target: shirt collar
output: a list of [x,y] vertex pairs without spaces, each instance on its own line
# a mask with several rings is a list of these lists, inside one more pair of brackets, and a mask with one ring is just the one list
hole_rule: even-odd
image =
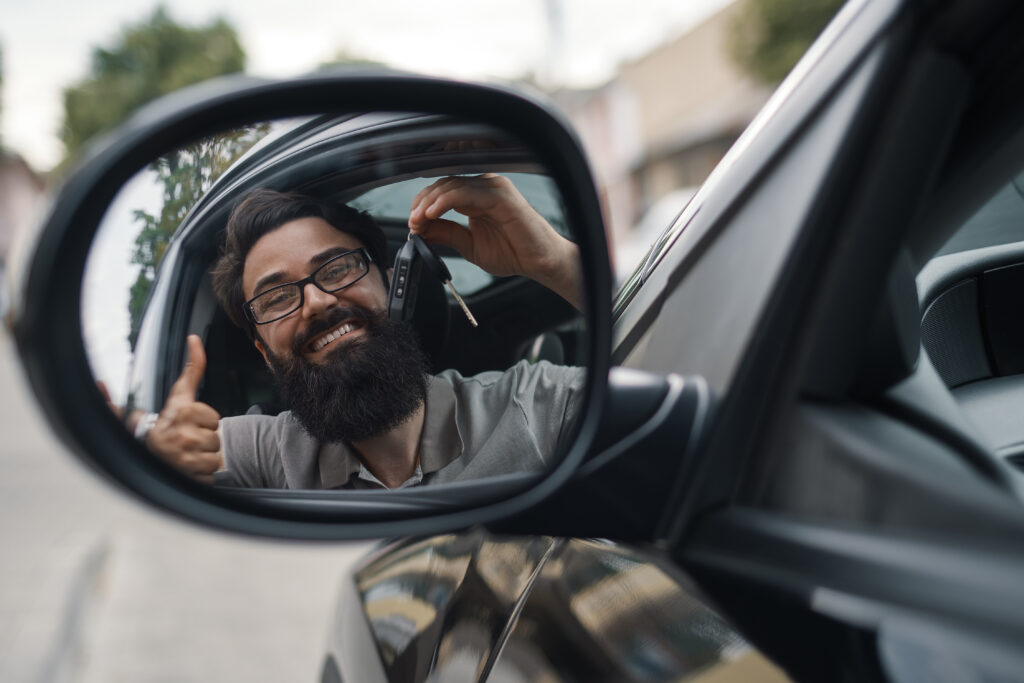
[[[422,475],[428,475],[441,469],[463,453],[464,445],[456,419],[456,399],[454,389],[450,383],[430,375],[428,381],[424,420],[419,446],[420,461],[416,471]],[[321,443],[318,450],[318,462],[322,486],[327,489],[344,487],[354,476],[358,476],[363,465],[352,447],[345,442]]]

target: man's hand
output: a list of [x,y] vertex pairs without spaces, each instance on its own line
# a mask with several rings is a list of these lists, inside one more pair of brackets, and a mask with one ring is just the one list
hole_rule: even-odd
[[194,478],[208,482],[212,482],[212,474],[223,467],[223,459],[218,429],[220,416],[211,406],[196,401],[196,393],[206,367],[206,358],[201,339],[196,334],[187,337],[188,355],[186,364],[181,374],[174,384],[156,422],[146,437],[146,444],[149,449]]
[[[548,287],[578,308],[581,304],[581,269],[578,247],[557,233],[548,223],[524,198],[507,178],[493,174],[485,174],[480,176],[443,178],[423,189],[414,199],[410,211],[409,228],[428,242],[452,247],[468,260],[495,276],[520,275],[528,277]],[[469,217],[469,228],[439,217],[451,209]]]

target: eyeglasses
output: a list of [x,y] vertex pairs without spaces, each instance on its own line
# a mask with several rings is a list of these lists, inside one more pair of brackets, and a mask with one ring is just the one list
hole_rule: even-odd
[[372,260],[364,248],[338,254],[320,265],[314,272],[304,279],[275,286],[257,295],[245,303],[243,307],[246,315],[253,323],[261,325],[273,322],[289,315],[303,306],[305,285],[311,283],[326,293],[332,293],[353,285],[366,275]]

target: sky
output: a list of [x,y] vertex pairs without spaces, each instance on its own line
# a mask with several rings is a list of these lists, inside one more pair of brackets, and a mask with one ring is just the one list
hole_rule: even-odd
[[[698,23],[732,0],[435,0],[416,2],[392,0],[169,0],[163,3],[174,20],[189,25],[205,25],[219,15],[235,27],[248,58],[248,73],[281,78],[309,71],[342,51],[384,62],[394,67],[433,75],[475,80],[503,80],[534,71],[549,83],[579,87],[597,86],[610,77],[618,63],[638,56]],[[110,0],[70,3],[65,0],[0,0],[0,44],[3,50],[3,76],[0,130],[4,144],[24,156],[35,169],[45,172],[63,157],[57,134],[62,118],[61,91],[87,76],[93,47],[114,45],[125,28],[148,19],[158,4]]]

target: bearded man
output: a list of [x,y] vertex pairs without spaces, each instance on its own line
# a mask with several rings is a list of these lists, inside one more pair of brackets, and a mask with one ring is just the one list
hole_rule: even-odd
[[[394,488],[455,481],[540,469],[559,451],[571,428],[583,379],[580,369],[522,362],[505,372],[485,372],[468,379],[451,370],[432,376],[411,328],[386,317],[389,271],[385,271],[386,239],[369,215],[297,194],[258,189],[239,203],[229,219],[222,254],[213,269],[214,291],[231,320],[247,330],[272,372],[290,409],[276,416],[251,415],[221,418],[213,408],[194,399],[206,365],[201,339],[190,335],[188,361],[163,410],[143,436],[149,448],[192,476],[227,486],[305,489],[336,488]],[[542,283],[579,308],[580,265],[576,246],[556,233],[503,176],[490,175],[441,179],[419,193],[411,206],[409,228],[431,243],[448,245],[492,275],[523,275]],[[453,209],[470,217],[469,229],[439,217]]]

